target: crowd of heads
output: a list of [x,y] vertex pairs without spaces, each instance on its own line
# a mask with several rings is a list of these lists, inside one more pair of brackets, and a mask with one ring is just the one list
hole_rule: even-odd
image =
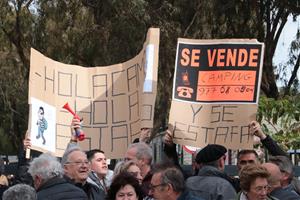
[[[38,198],[36,191],[40,191],[43,185],[49,181],[58,178],[70,181],[84,189],[88,183],[96,184],[100,189],[100,184],[106,199],[113,200],[130,199],[134,200],[149,199],[165,199],[176,200],[181,195],[187,191],[187,183],[181,168],[169,162],[159,163],[153,164],[153,151],[148,143],[138,142],[129,145],[123,159],[118,162],[114,168],[113,176],[108,176],[110,171],[108,165],[105,153],[99,149],[95,149],[85,152],[76,144],[67,148],[60,161],[55,157],[48,153],[44,153],[32,160],[29,165],[28,172],[31,176],[33,180],[33,188],[25,184],[18,184],[6,190],[3,196],[3,200],[10,199],[30,199],[34,200]],[[210,144],[192,154],[194,176],[203,176],[203,171],[208,172],[208,176],[217,175],[226,181],[233,189],[235,194],[240,191],[241,199],[254,200],[266,200],[272,192],[279,188],[284,188],[290,186],[294,181],[293,164],[289,158],[285,156],[273,156],[269,157],[268,162],[261,164],[256,150],[240,150],[237,154],[237,165],[239,180],[237,189],[232,181],[224,172],[227,155],[227,150],[224,146],[216,144]],[[210,187],[217,187],[218,183],[217,179],[213,179],[214,181]],[[193,197],[192,199],[200,200],[202,199]],[[90,194],[86,195],[90,198]]]

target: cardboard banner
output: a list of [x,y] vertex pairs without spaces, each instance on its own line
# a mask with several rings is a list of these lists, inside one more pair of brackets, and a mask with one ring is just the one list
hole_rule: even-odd
[[32,143],[32,149],[38,150],[43,152],[48,151],[52,152],[57,156],[62,156],[71,136],[70,125],[73,117],[69,112],[62,108],[68,101],[69,106],[83,119],[82,128],[86,135],[86,139],[78,143],[84,150],[97,149],[103,150],[108,158],[122,158],[128,146],[139,134],[142,127],[153,128],[154,107],[157,89],[158,58],[159,42],[159,29],[151,28],[147,34],[147,39],[142,50],[135,58],[123,63],[109,66],[88,68],[74,65],[63,64],[46,57],[32,48],[31,55],[29,89],[30,118],[29,127],[30,136]]
[[213,143],[220,144],[232,149],[249,148],[253,148],[253,139],[249,134],[249,123],[256,118],[257,104],[258,103],[263,60],[263,53],[264,45],[254,40],[242,39],[220,40],[200,40],[178,39],[174,81],[173,88],[173,99],[172,101],[169,122],[174,135],[175,142],[180,144],[201,147]]

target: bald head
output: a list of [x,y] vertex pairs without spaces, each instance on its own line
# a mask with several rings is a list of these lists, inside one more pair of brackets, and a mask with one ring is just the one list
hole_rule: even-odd
[[282,177],[280,170],[278,166],[272,163],[266,163],[262,164],[263,168],[264,166],[270,174],[271,175],[268,180],[270,186],[273,188],[281,187],[280,181],[281,179],[281,175]]

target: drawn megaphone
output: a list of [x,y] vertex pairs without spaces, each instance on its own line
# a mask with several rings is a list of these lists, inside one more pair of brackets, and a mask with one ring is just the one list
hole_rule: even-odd
[[[81,141],[85,139],[85,135],[83,131],[81,130],[83,129],[77,128],[75,129],[76,137],[77,137],[79,141]],[[68,103],[68,102],[62,107],[71,113],[74,117],[75,118],[79,120],[81,120],[79,116],[71,109]]]

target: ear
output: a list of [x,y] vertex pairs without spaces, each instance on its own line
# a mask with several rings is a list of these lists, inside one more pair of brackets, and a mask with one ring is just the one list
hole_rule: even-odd
[[166,189],[167,194],[168,193],[172,193],[173,191],[173,186],[169,183],[165,186],[167,186]]
[[222,171],[223,169],[224,171],[225,165],[226,156],[225,155],[221,157],[221,159],[220,157],[218,161],[219,167]]
[[282,178],[282,179],[287,180],[288,180],[290,176],[289,173],[285,172],[281,172]]

